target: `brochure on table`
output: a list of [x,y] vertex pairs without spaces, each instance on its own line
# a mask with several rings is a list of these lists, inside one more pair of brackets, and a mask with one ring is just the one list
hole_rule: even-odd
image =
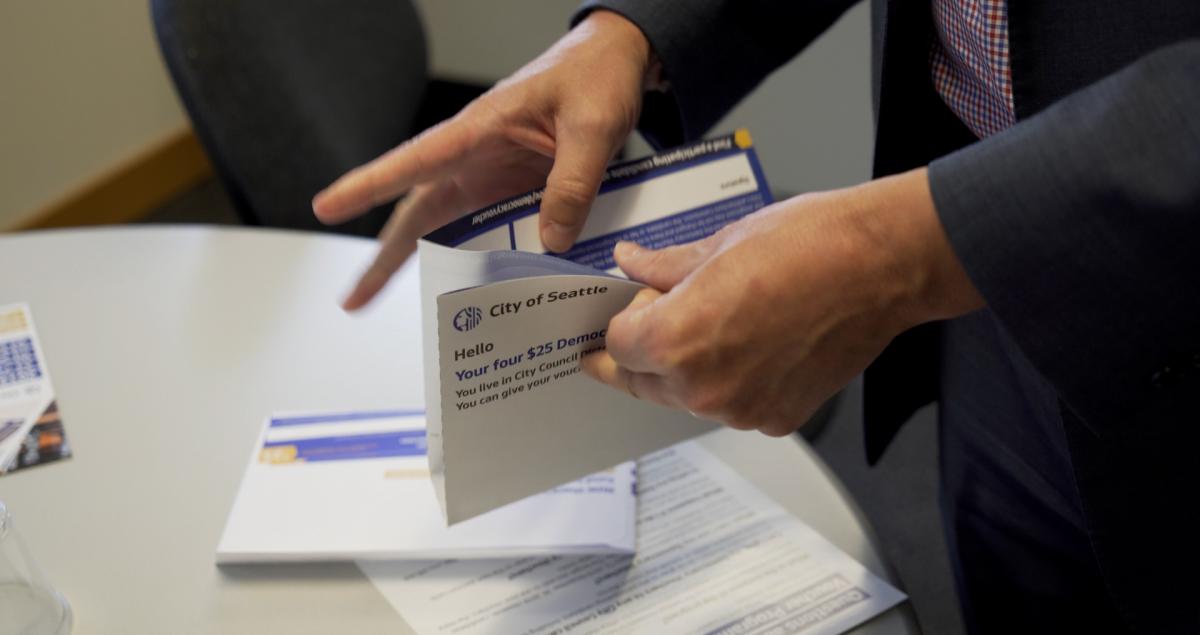
[[455,523],[611,465],[643,455],[711,429],[711,423],[616,392],[581,375],[580,359],[603,346],[608,320],[625,307],[643,285],[616,276],[611,249],[621,239],[656,248],[697,240],[772,202],[748,133],[740,132],[610,167],[576,246],[558,256],[543,254],[537,227],[541,190],[517,197],[460,218],[419,241],[429,460],[434,484],[448,523]]
[[423,412],[388,411],[281,415],[270,417],[262,428],[217,550],[217,562],[229,563],[400,558],[484,558],[572,554],[631,553],[635,545],[634,463],[628,462],[447,528],[429,479]]
[[70,457],[71,453],[57,406],[54,389],[29,307],[24,304],[0,306],[0,475],[13,471]]
[[906,597],[789,513],[695,442],[686,442],[643,458],[638,467],[639,488],[637,556],[550,557],[537,559],[465,560],[360,563],[360,567],[418,635],[511,633],[529,635],[572,635],[692,633],[711,635],[830,635],[851,629],[902,601]]

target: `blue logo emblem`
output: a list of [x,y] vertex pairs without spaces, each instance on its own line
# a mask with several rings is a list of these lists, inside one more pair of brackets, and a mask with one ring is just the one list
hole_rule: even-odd
[[469,331],[478,326],[482,319],[482,313],[481,308],[470,306],[462,309],[456,313],[453,319],[453,325],[455,329],[461,332]]

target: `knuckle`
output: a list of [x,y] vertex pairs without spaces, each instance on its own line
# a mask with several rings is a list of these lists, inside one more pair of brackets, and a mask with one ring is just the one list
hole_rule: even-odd
[[677,343],[676,328],[672,323],[656,320],[649,320],[642,339],[639,343],[647,359],[656,365],[690,383],[693,378],[692,368],[688,363],[687,357],[681,355]]
[[605,336],[605,347],[609,354],[619,361],[625,357],[628,352],[634,349],[634,341],[637,336],[637,331],[629,322],[624,311],[611,318]]
[[555,177],[548,185],[547,193],[553,196],[554,200],[569,209],[565,210],[561,208],[546,210],[551,213],[553,221],[563,224],[573,225],[582,221],[575,215],[580,212],[586,211],[595,195],[597,188],[577,177]]
[[585,135],[592,135],[604,138],[611,138],[621,135],[626,127],[624,117],[614,115],[610,110],[589,110],[575,116],[571,125]]

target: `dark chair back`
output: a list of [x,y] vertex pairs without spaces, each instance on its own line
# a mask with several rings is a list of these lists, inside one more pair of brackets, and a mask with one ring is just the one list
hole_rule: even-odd
[[[244,220],[252,224],[310,229],[323,228],[311,213],[310,198],[344,172],[375,157],[415,134],[428,81],[426,42],[419,16],[410,0],[304,0],[297,2],[270,0],[151,0],[154,25],[165,62],[198,136]],[[333,230],[364,235],[377,234],[391,208],[386,204]]]

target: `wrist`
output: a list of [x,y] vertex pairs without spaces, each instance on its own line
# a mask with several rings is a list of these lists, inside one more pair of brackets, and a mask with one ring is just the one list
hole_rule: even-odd
[[884,275],[895,277],[898,300],[895,305],[904,329],[927,322],[954,318],[984,307],[985,301],[974,286],[954,251],[939,218],[929,186],[927,168],[919,168],[905,173],[872,181],[857,187],[862,204],[859,210],[864,220],[858,225],[863,228],[871,249],[876,249],[884,255]]

